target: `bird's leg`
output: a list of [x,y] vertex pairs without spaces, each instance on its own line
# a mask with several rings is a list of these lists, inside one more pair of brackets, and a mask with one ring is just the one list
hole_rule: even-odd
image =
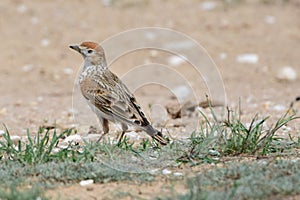
[[120,144],[122,142],[126,131],[127,131],[128,127],[127,125],[122,123],[121,126],[122,124],[122,132],[120,136],[119,135],[118,144]]
[[103,118],[100,120],[103,128],[103,133],[97,141],[98,142],[100,142],[105,135],[109,132],[109,123],[107,119],[103,119]]

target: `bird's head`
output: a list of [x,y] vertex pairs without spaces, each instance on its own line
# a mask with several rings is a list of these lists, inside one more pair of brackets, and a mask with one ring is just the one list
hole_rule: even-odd
[[94,42],[84,42],[79,45],[70,45],[69,47],[74,50],[80,53],[83,57],[85,61],[85,66],[92,65],[106,67],[106,62],[104,50],[100,45]]

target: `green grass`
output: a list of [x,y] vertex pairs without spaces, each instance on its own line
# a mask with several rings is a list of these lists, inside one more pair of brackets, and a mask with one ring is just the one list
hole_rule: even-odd
[[79,159],[78,155],[75,159],[76,150],[73,148],[67,148],[55,153],[54,154],[54,149],[62,138],[71,134],[72,129],[66,130],[59,134],[54,130],[45,129],[41,127],[35,136],[32,136],[27,129],[27,140],[28,142],[24,144],[20,141],[18,141],[17,146],[11,139],[10,134],[7,128],[5,126],[5,134],[3,135],[4,141],[0,141],[0,151],[1,159],[4,160],[18,161],[18,162],[26,164],[38,164],[52,161],[61,160],[66,160]]
[[194,132],[190,138],[190,143],[187,148],[183,153],[183,154],[178,160],[179,162],[190,163],[193,165],[204,163],[211,163],[218,162],[222,158],[230,156],[246,155],[265,156],[270,156],[275,153],[279,153],[284,154],[284,152],[288,152],[292,149],[298,149],[300,140],[295,140],[291,138],[282,138],[277,136],[276,134],[278,130],[292,121],[299,119],[299,118],[291,108],[277,120],[275,124],[268,127],[266,124],[270,117],[259,119],[258,115],[254,116],[249,124],[243,123],[241,119],[240,110],[237,112],[233,112],[228,109],[227,119],[221,122],[217,118],[212,108],[211,111],[213,117],[213,121],[211,121],[203,114],[202,114],[205,120],[205,124],[201,125],[200,130]]
[[297,161],[289,161],[285,160],[267,161],[261,160],[257,161],[240,163],[229,163],[223,167],[215,167],[210,170],[202,172],[194,177],[187,179],[187,187],[189,191],[184,194],[174,194],[168,197],[158,197],[155,199],[177,199],[181,200],[222,199],[226,200],[233,199],[283,199],[289,196],[300,195],[300,163]]
[[15,183],[13,184],[12,184],[8,187],[4,188],[0,188],[0,199],[3,200],[38,200],[38,199],[42,200],[46,200],[49,199],[45,197],[41,189],[37,187],[26,189],[20,189],[22,186]]
[[[180,165],[187,165],[194,166],[206,163],[214,164],[242,156],[246,157],[269,158],[266,162],[254,162],[245,164],[231,163],[226,167],[214,169],[204,175],[199,174],[192,178],[188,178],[187,185],[190,189],[189,193],[182,195],[177,194],[176,199],[210,199],[222,197],[229,199],[250,198],[265,198],[267,194],[293,195],[299,193],[298,189],[289,185],[287,181],[292,181],[298,187],[298,182],[292,179],[291,174],[299,179],[298,175],[294,169],[298,169],[298,162],[274,162],[274,158],[278,157],[297,156],[300,145],[300,139],[292,137],[280,138],[276,134],[281,127],[299,118],[290,109],[271,126],[266,125],[270,118],[255,115],[249,124],[243,123],[240,109],[235,113],[228,109],[227,119],[221,121],[217,118],[212,108],[211,111],[213,119],[209,120],[203,113],[202,116],[205,120],[200,129],[193,132],[188,140],[173,140],[169,145],[161,147],[151,140],[144,140],[139,144],[131,143],[126,137],[120,142],[115,144],[110,141],[105,141],[98,143],[85,142],[81,144],[70,143],[66,148],[60,149],[58,144],[66,137],[72,134],[76,134],[76,130],[70,129],[58,133],[56,129],[40,128],[35,135],[27,131],[26,142],[13,143],[7,127],[0,143],[0,180],[4,180],[0,184],[0,199],[14,199],[17,195],[25,198],[41,196],[40,188],[46,188],[77,183],[86,179],[92,179],[97,183],[102,183],[125,180],[139,182],[152,181],[155,177],[152,170],[176,167]],[[262,188],[269,191],[261,194],[252,191]],[[279,185],[275,184],[280,174],[283,182]],[[250,183],[252,188],[246,188],[246,183]],[[265,182],[261,180],[266,175]],[[16,187],[15,193],[11,187]],[[33,189],[26,190],[27,186]],[[289,171],[290,167],[295,171]],[[261,181],[264,185],[259,185]],[[156,174],[160,174],[159,170]]]

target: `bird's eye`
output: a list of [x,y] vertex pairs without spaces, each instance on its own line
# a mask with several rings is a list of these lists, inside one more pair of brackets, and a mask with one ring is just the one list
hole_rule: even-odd
[[89,50],[87,51],[89,54],[93,52],[93,50]]

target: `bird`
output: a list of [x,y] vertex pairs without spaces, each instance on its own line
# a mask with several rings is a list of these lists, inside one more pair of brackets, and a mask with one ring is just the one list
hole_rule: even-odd
[[83,56],[84,62],[78,80],[81,92],[84,97],[91,108],[97,116],[104,132],[98,140],[99,143],[103,136],[109,133],[109,123],[121,123],[122,131],[119,143],[128,129],[128,125],[136,127],[139,129],[144,131],[155,140],[162,145],[167,145],[170,141],[164,137],[161,132],[154,128],[146,117],[136,99],[124,83],[114,73],[110,71],[107,65],[104,48],[96,42],[87,41],[82,43],[79,45],[69,45],[70,48],[78,52]]

